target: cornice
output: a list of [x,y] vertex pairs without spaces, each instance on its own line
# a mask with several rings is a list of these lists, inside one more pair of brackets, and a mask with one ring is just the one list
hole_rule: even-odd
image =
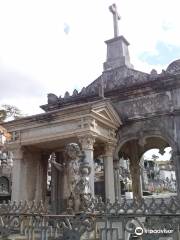
[[[161,74],[156,76],[152,76],[145,73],[141,73],[140,71],[132,70],[132,76],[129,76],[129,78],[133,77],[133,72],[136,73],[140,74],[139,76],[143,75],[144,81],[129,82],[129,79],[126,83],[126,77],[124,81],[123,79],[123,84],[119,84],[119,86],[115,86],[111,89],[105,88],[104,91],[104,97],[107,98],[114,100],[115,99],[121,100],[125,100],[129,98],[134,98],[156,92],[156,93],[159,92],[171,90],[175,89],[180,88],[180,75],[163,75]],[[48,111],[58,109],[62,109],[65,107],[72,106],[76,104],[86,104],[96,101],[102,100],[103,98],[99,96],[97,91],[91,94],[87,92],[84,96],[79,95],[75,97],[70,97],[65,104],[49,104],[43,105],[43,109],[48,112]],[[96,81],[91,84],[87,87],[88,90],[88,88],[93,86],[94,83],[97,88],[97,84]],[[112,85],[114,80],[112,78]]]

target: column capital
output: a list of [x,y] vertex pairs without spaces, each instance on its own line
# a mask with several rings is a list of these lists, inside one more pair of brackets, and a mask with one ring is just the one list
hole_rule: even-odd
[[19,149],[15,149],[12,151],[13,155],[13,160],[22,160],[23,158],[24,150],[21,148],[17,148]]
[[104,149],[104,156],[107,156],[112,157],[114,153],[116,145],[116,142],[107,142],[106,144],[105,142]]
[[82,135],[80,135],[79,134],[78,139],[80,143],[83,151],[84,150],[93,150],[93,146],[95,142],[96,136],[91,134],[87,134]]
[[14,143],[12,144],[6,144],[7,150],[13,153],[13,160],[22,160],[23,158],[24,151],[24,147],[19,144]]

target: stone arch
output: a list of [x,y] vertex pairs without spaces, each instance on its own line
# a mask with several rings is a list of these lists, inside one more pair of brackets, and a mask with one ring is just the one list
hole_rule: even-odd
[[[137,131],[134,131],[134,127],[133,126],[129,128],[128,132],[126,132],[126,129],[123,129],[123,132],[120,128],[119,130],[117,136],[118,134],[118,140],[114,154],[114,158],[116,158],[118,157],[118,153],[121,148],[126,142],[134,139],[138,139],[142,138],[142,140],[150,137],[154,137],[161,138],[169,144],[169,145],[173,150],[173,152],[177,152],[178,151],[178,147],[177,143],[174,139],[174,137],[170,135],[168,131],[164,128],[165,129],[152,129],[154,128],[150,129],[147,126],[147,130],[146,128],[140,129],[142,128],[138,128]],[[172,134],[172,131],[171,132]]]
[[[135,171],[137,173],[136,176],[133,176],[133,184],[132,182],[133,187],[134,197],[139,200],[141,198],[142,194],[140,190],[137,186],[139,185],[140,187],[140,180],[138,177],[138,173],[140,176],[139,167],[139,162],[142,155],[149,149],[154,148],[161,148],[161,145],[163,149],[168,146],[172,148],[174,152],[176,152],[178,148],[177,144],[172,135],[173,133],[172,129],[168,129],[162,128],[163,127],[158,124],[158,121],[154,128],[151,123],[149,126],[149,122],[143,122],[143,124],[139,122],[135,122],[129,126],[124,127],[121,129],[119,129],[118,136],[118,140],[114,155],[114,159],[118,159],[120,157],[119,155],[120,151],[124,148],[130,148],[129,154],[128,158],[132,160],[130,160],[131,171]],[[151,144],[147,142],[151,140]],[[158,144],[156,140],[160,142]],[[130,145],[125,147],[125,145],[129,145],[128,144]],[[131,176],[132,176],[132,172],[131,172]],[[153,142],[154,139],[154,144]]]

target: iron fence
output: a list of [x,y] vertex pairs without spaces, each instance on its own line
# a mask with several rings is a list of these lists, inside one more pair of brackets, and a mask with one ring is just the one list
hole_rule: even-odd
[[105,203],[99,198],[97,199],[93,199],[85,204],[87,208],[82,211],[74,213],[72,209],[69,209],[69,213],[65,213],[60,215],[53,215],[48,213],[47,209],[41,201],[38,205],[34,201],[30,204],[26,202],[1,204],[0,207],[0,235],[1,239],[23,239],[34,240],[38,239],[43,240],[55,239],[72,240],[117,240],[140,239],[161,239],[173,239],[177,240],[180,239],[179,226],[180,228],[180,204],[179,199],[175,198],[165,199],[143,199],[139,202],[124,199],[120,204],[117,200],[113,204],[108,201]]

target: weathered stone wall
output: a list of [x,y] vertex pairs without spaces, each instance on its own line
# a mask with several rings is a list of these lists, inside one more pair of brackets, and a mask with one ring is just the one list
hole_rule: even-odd
[[[118,155],[125,143],[129,142],[133,139],[137,140],[139,150],[142,154],[136,157],[140,158],[144,152],[152,148],[161,148],[162,145],[162,150],[167,146],[171,146],[173,151],[173,158],[175,166],[176,171],[177,189],[178,196],[180,197],[180,131],[180,88],[174,89],[164,90],[162,84],[162,92],[159,88],[157,92],[151,92],[146,95],[144,93],[140,96],[139,91],[137,95],[129,96],[125,99],[118,99],[118,97],[113,99],[113,105],[116,110],[121,117],[123,124],[119,129],[117,134],[118,138],[118,142],[115,154],[115,157],[118,157]],[[154,137],[154,141],[147,143],[146,139]],[[155,138],[158,138],[157,143]],[[134,157],[135,153],[131,155]],[[161,139],[163,139],[161,143]]]
[[116,102],[115,101],[113,105],[123,120],[133,119],[134,118],[138,118],[155,115],[155,114],[160,113],[158,114],[173,110],[173,105],[172,92],[168,91],[168,92],[152,94],[144,96],[134,98],[122,101]]
[[120,116],[123,123],[118,132],[119,139],[122,141],[134,137],[140,138],[145,135],[149,136],[154,135],[160,136],[164,138],[175,151],[180,147],[180,133],[178,129],[180,125],[180,89],[178,83],[180,78],[175,77],[170,79],[170,83],[168,89],[164,84],[167,79],[161,79],[160,82],[156,82],[157,86],[156,92],[153,84],[153,89],[149,89],[147,93],[144,88],[140,89],[134,89],[132,96],[129,93],[121,99],[121,95],[112,96],[112,103],[114,107]]

